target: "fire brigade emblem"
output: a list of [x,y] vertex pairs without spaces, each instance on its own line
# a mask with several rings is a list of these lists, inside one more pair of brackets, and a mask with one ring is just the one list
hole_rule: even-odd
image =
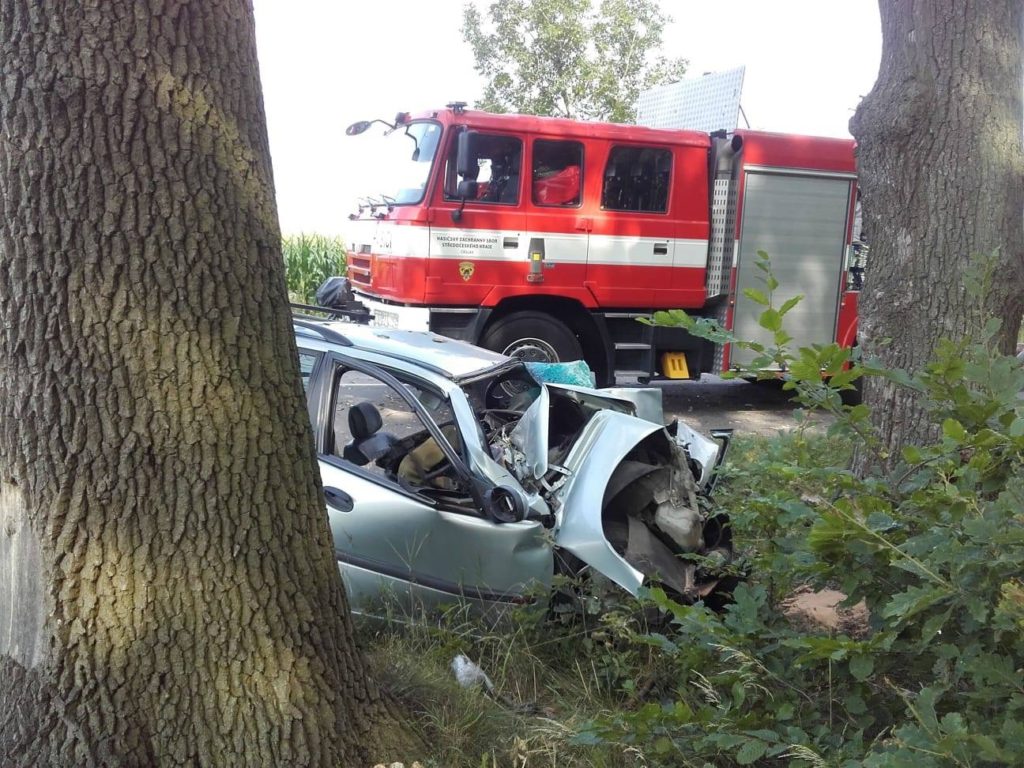
[[458,267],[460,275],[464,281],[469,281],[474,273],[475,267],[474,262],[464,261],[459,263]]

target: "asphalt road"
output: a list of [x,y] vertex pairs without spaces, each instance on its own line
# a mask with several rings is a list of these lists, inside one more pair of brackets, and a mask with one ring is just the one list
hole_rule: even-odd
[[[652,384],[662,390],[664,412],[667,420],[676,417],[683,419],[692,427],[704,431],[715,428],[733,428],[739,434],[774,435],[780,431],[794,428],[796,424],[793,413],[796,406],[789,401],[789,394],[776,382],[753,383],[741,380],[727,380],[705,374],[700,381],[667,382],[659,381]],[[811,418],[818,425],[825,425],[825,416],[816,415]]]

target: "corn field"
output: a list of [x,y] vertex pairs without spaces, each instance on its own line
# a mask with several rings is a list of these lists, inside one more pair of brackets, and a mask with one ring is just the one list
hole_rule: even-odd
[[284,237],[282,241],[283,258],[285,263],[287,287],[291,301],[299,303],[313,304],[316,290],[326,278],[337,275],[345,275],[346,265],[344,241],[339,237],[300,234]]

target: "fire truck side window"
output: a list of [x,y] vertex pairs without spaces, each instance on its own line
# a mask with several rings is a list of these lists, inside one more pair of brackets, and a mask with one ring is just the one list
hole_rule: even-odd
[[602,197],[602,208],[610,210],[661,213],[667,212],[669,187],[671,180],[672,158],[669,149],[649,147],[620,146],[612,148],[604,174]]
[[581,199],[583,156],[583,144],[573,141],[536,140],[533,145],[532,190],[532,200],[535,205],[548,206],[579,206]]
[[517,204],[519,200],[522,154],[522,141],[518,138],[501,135],[478,133],[472,146],[477,164],[475,179],[471,174],[464,177],[456,172],[457,134],[453,134],[446,165],[444,195],[446,200],[460,200],[458,191],[461,181],[474,182],[474,195],[471,199],[479,203]]

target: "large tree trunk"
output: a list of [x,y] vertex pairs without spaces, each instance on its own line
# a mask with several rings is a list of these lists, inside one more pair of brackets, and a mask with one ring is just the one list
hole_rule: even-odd
[[334,562],[288,313],[250,4],[246,2],[0,0],[0,761],[4,766],[155,765],[366,765],[388,754],[404,739],[354,647],[344,591]]
[[[1024,6],[1019,0],[880,0],[883,41],[880,77],[851,120],[850,128],[858,143],[858,159],[865,227],[872,248],[860,308],[860,343],[866,355],[878,357],[888,366],[917,372],[929,358],[941,336],[959,340],[976,333],[983,312],[1003,319],[1002,350],[1012,352],[1024,306],[1024,229],[1024,162],[1022,158],[1022,26]],[[883,465],[892,465],[904,443],[926,440],[933,433],[918,398],[886,381],[871,379],[864,391],[882,441]],[[993,280],[979,302],[965,290],[964,275],[973,256],[995,253]],[[859,460],[863,471],[869,458],[865,453]]]

